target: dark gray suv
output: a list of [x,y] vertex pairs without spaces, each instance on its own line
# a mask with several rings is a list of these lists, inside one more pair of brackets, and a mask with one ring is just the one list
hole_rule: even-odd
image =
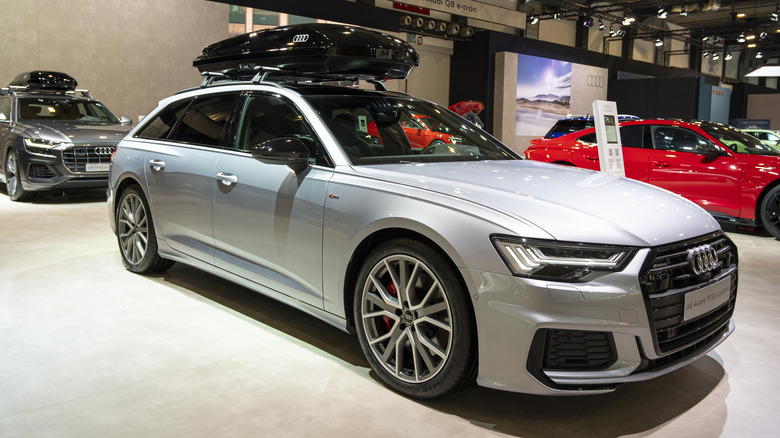
[[64,73],[36,71],[18,75],[7,88],[0,89],[0,180],[5,183],[7,193],[13,201],[30,201],[40,191],[54,189],[61,190],[77,188],[106,187],[111,156],[117,144],[131,128],[131,121],[128,117],[117,118],[102,103],[90,96],[86,90],[76,90],[76,80]]

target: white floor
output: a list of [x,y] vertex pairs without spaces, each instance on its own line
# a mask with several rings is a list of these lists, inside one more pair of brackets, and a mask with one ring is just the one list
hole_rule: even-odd
[[49,197],[30,204],[13,203],[0,190],[0,437],[300,437],[470,437],[493,436],[544,437],[775,437],[780,426],[777,412],[780,369],[780,302],[780,241],[755,233],[729,232],[740,249],[740,285],[735,318],[738,330],[716,352],[683,369],[653,381],[628,385],[609,395],[560,398],[521,395],[473,387],[441,400],[421,402],[404,398],[383,387],[369,371],[356,339],[312,318],[242,288],[178,264],[162,276],[148,278],[124,271],[108,223],[106,205],[100,196]]

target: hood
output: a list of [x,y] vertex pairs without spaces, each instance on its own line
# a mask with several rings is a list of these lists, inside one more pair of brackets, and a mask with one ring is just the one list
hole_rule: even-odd
[[24,122],[24,135],[33,138],[37,138],[59,142],[71,142],[76,145],[85,144],[116,144],[125,137],[132,127],[119,124],[102,125],[88,124],[81,124],[65,122],[49,123],[45,124]]
[[671,192],[633,180],[587,170],[538,162],[517,160],[446,163],[419,163],[354,167],[355,171],[366,176],[406,185],[457,198],[495,210],[514,218],[533,223],[557,240],[564,241],[639,246],[657,246],[699,236],[719,230],[720,226],[711,215],[693,203]]

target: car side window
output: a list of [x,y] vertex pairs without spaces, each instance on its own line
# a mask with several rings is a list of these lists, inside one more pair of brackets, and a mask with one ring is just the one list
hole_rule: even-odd
[[203,96],[197,98],[180,119],[170,136],[171,140],[206,146],[223,146],[223,139],[228,122],[235,105],[238,94],[234,93]]
[[578,139],[580,142],[593,144],[597,144],[596,132],[592,132],[594,133],[588,134],[583,136]]
[[651,127],[653,144],[654,149],[701,154],[719,150],[716,146],[703,137],[692,131],[681,127],[661,125],[655,125]]
[[314,132],[301,113],[292,102],[276,95],[258,93],[249,95],[241,112],[242,116],[237,133],[235,148],[242,151],[248,151],[252,147],[277,138],[293,137],[303,142],[309,150],[310,163],[327,166],[330,162]]
[[620,126],[620,132],[621,142],[623,147],[643,148],[644,135],[644,131],[645,125],[631,125],[629,126]]
[[172,104],[158,113],[153,119],[148,122],[136,133],[135,137],[148,139],[161,140],[167,139],[168,136],[173,129],[177,121],[182,114],[192,101],[190,100],[179,101]]
[[4,98],[0,98],[0,121],[6,121],[10,120],[11,108],[11,98],[7,97],[2,97]]

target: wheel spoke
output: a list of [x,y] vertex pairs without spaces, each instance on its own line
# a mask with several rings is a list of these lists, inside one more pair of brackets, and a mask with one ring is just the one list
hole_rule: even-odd
[[371,275],[369,278],[384,302],[389,305],[394,309],[397,308],[401,308],[401,305],[398,299],[394,297],[388,292],[386,287],[375,275]]
[[[435,370],[436,366],[433,361],[433,359],[429,353],[426,348],[430,349],[430,341],[423,337],[419,335],[419,331],[415,330],[415,337],[416,339],[414,344],[416,348],[417,355],[422,359],[429,372]],[[445,357],[439,353],[438,347],[435,352],[441,357]]]

